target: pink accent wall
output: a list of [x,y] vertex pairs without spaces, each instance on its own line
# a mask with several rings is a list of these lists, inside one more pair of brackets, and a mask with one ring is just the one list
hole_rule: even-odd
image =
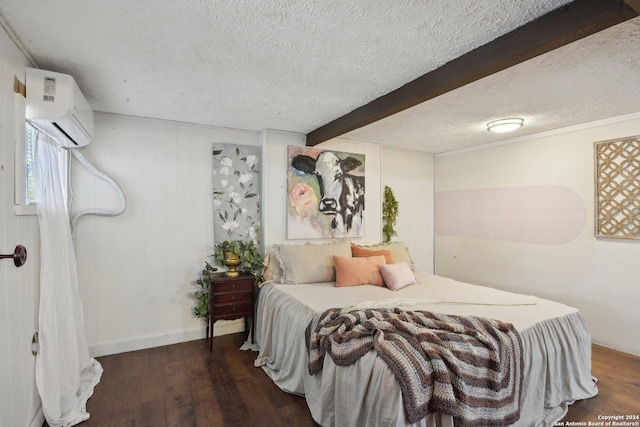
[[574,191],[562,186],[549,185],[521,187],[476,189],[468,190],[435,192],[435,235],[466,237],[524,243],[547,245],[560,245],[570,242],[580,235],[586,224],[587,212],[584,202]]

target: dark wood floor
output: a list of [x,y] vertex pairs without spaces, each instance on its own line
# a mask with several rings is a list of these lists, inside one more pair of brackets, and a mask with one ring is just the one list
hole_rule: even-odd
[[104,374],[87,405],[91,418],[80,426],[86,427],[129,426],[169,427],[266,426],[318,426],[311,417],[304,398],[281,391],[261,369],[252,366],[257,353],[238,350],[244,339],[244,333],[214,337],[213,352],[209,352],[207,340],[201,340],[98,358],[104,369]]
[[640,407],[640,358],[593,344],[592,359],[592,375],[598,378],[598,384],[599,394],[593,398],[579,401],[569,407],[569,411],[563,420],[567,426],[568,421],[580,421],[596,423],[602,421],[598,416],[614,415],[629,416],[628,420],[622,419],[617,421],[626,421],[640,424]]
[[[227,426],[317,426],[311,417],[304,398],[283,392],[272,382],[262,370],[253,366],[256,352],[238,350],[243,340],[243,333],[214,338],[214,351],[210,354],[206,340],[202,340],[98,358],[104,368],[104,374],[87,406],[92,418],[80,426],[153,426],[202,427]],[[640,415],[640,358],[594,345],[593,358],[593,375],[599,378],[599,395],[591,399],[580,401],[571,406],[565,421],[598,421],[598,415]]]

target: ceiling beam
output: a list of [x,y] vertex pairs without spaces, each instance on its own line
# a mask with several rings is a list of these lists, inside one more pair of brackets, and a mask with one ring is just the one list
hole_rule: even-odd
[[640,14],[640,0],[624,0],[627,5],[633,9],[636,13]]
[[505,69],[640,15],[637,8],[640,0],[576,0],[568,4],[544,15],[418,78],[318,128],[307,134],[306,145],[313,146],[384,118]]

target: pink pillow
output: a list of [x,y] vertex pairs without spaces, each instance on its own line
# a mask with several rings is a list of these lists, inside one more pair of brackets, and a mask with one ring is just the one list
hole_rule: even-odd
[[387,287],[393,291],[395,291],[409,285],[416,283],[416,279],[410,267],[404,262],[394,264],[382,265],[380,267],[380,273]]
[[383,286],[384,282],[380,274],[380,265],[385,264],[385,257],[381,255],[369,257],[347,257],[334,255],[333,258],[336,270],[336,287],[341,287],[362,285],[369,284],[377,286]]

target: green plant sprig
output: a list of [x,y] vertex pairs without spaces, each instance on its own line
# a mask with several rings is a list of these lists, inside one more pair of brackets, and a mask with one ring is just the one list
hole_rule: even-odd
[[196,280],[196,285],[200,288],[193,293],[197,301],[194,307],[194,313],[197,318],[202,318],[208,321],[209,315],[209,289],[210,275],[218,270],[208,262],[205,261],[205,267],[201,272],[200,278]]
[[382,209],[383,229],[382,227],[383,238],[383,242],[388,243],[390,242],[392,237],[397,236],[397,233],[394,228],[396,224],[399,211],[399,204],[396,199],[392,190],[389,186],[385,186],[383,200]]

